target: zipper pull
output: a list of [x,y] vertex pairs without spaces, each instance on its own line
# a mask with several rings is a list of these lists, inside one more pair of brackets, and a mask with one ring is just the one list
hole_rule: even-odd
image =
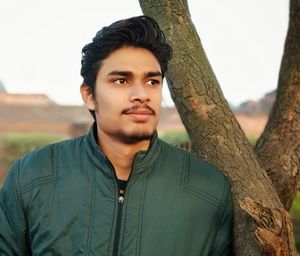
[[118,199],[119,204],[123,204],[124,202],[124,196],[122,195],[120,195]]
[[124,203],[125,195],[125,187],[122,186],[121,188],[119,183],[118,187],[119,186],[118,196],[118,200],[119,204],[123,204]]

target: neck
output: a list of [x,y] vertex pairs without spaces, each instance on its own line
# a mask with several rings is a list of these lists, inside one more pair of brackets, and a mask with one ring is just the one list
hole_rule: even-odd
[[127,180],[130,174],[134,158],[137,152],[148,149],[150,144],[150,140],[145,140],[134,143],[130,143],[130,144],[123,142],[116,138],[109,135],[98,129],[98,143],[106,156],[110,161],[114,167],[116,174],[117,178],[123,180]]

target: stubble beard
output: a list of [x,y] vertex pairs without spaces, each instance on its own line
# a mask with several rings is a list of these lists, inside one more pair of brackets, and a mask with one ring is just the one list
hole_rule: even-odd
[[156,130],[154,129],[151,131],[146,131],[134,129],[134,130],[131,131],[127,133],[125,132],[120,132],[114,135],[121,141],[127,144],[132,144],[137,143],[143,141],[147,141],[151,140],[151,139],[155,133]]

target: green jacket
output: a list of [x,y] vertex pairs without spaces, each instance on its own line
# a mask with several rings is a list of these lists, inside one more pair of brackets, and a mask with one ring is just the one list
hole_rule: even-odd
[[154,136],[149,150],[139,152],[135,157],[131,173],[126,190],[124,203],[119,203],[117,184],[113,167],[96,142],[93,129],[87,135],[34,150],[15,163],[6,180],[5,184],[0,193],[0,255],[86,255],[109,256],[113,255],[132,256],[183,256],[230,255],[230,249],[233,209],[229,182],[217,169],[206,162],[184,151],[169,145]]

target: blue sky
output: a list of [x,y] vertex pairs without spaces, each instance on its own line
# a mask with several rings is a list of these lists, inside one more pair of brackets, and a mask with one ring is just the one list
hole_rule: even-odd
[[[0,30],[1,34],[0,47],[0,79],[10,93],[46,93],[59,104],[82,104],[79,88],[82,80],[79,74],[81,53],[82,46],[89,42],[98,30],[116,20],[142,14],[138,0],[111,0],[107,1],[83,0],[12,0],[0,2]],[[245,1],[235,0],[190,0],[189,3],[192,19],[197,29],[207,55],[218,79],[225,96],[230,103],[237,104],[248,99],[259,99],[266,93],[276,88],[280,64],[288,22],[288,1],[284,0]],[[164,85],[164,104],[168,105],[172,102],[168,93],[167,85]]]

